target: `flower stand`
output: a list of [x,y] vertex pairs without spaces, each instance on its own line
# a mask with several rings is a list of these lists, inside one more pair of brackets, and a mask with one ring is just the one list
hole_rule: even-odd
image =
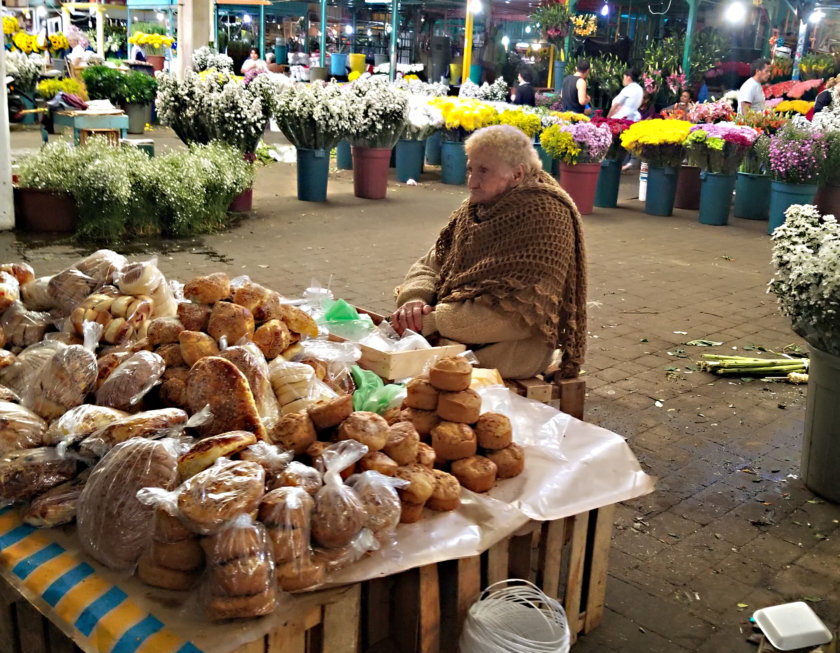
[[423,169],[423,164],[426,144],[424,140],[412,140],[400,139],[395,147],[396,157],[396,169],[397,179],[402,182],[406,182],[410,179],[417,181],[420,179]]
[[321,202],[326,201],[326,197],[329,167],[329,152],[324,149],[297,149],[297,189],[298,199],[302,201],[312,201]]
[[804,184],[794,184],[773,180],[771,186],[769,213],[768,233],[772,234],[778,226],[785,222],[785,212],[792,204],[812,204],[818,188],[816,185]]
[[354,193],[356,197],[368,199],[383,199],[386,195],[391,148],[373,148],[354,146],[352,150],[353,162]]
[[648,165],[645,204],[645,212],[650,215],[665,216],[672,216],[679,168],[675,167],[659,167]]
[[572,198],[581,215],[587,215],[593,212],[594,201],[601,165],[600,163],[582,163],[570,165],[560,162],[560,185]]
[[441,157],[442,135],[441,131],[437,131],[428,138],[426,139],[425,160],[426,164],[431,165],[441,165]]
[[816,194],[814,201],[820,213],[824,215],[828,214],[836,216],[840,216],[840,186],[826,185],[828,186],[820,186]]
[[339,170],[352,170],[353,166],[353,161],[350,143],[346,140],[341,140],[336,147],[336,165]]
[[446,184],[461,185],[466,184],[466,155],[463,142],[455,141],[442,141],[441,160],[442,182]]
[[701,179],[700,168],[696,166],[688,166],[684,165],[679,168],[675,197],[674,200],[674,208],[690,210],[698,210],[700,205]]
[[801,469],[802,478],[806,486],[817,494],[833,502],[840,502],[840,485],[837,481],[837,470],[840,465],[840,422],[837,408],[840,404],[840,357],[829,354],[811,346],[808,388],[802,448]]
[[735,188],[735,196],[733,213],[734,217],[752,220],[767,220],[769,213],[771,182],[769,177],[765,175],[738,172]]
[[616,208],[617,202],[620,184],[622,161],[615,159],[606,159],[601,162],[600,168],[594,201],[594,206],[605,208]]
[[729,216],[736,179],[736,174],[723,174],[704,171],[700,171],[701,187],[699,206],[699,222],[703,224],[719,226],[727,225]]

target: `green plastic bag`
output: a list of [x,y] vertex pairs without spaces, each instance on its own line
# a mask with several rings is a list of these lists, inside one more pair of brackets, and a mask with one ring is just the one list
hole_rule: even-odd
[[359,314],[357,309],[343,299],[339,299],[328,303],[323,318],[324,322],[331,333],[351,341],[358,341],[375,329],[371,317],[365,314]]
[[371,371],[362,369],[357,364],[351,367],[351,373],[357,388],[353,395],[353,407],[355,411],[368,411],[382,414],[393,404],[404,391],[404,386],[397,384],[385,384],[380,377]]

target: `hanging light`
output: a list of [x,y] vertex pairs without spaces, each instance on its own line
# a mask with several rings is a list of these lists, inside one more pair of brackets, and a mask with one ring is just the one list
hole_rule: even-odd
[[345,26],[345,34],[349,36],[352,35],[354,30],[353,29],[352,25],[349,25],[349,24]]
[[825,14],[820,7],[816,7],[809,17],[808,21],[814,24],[820,22],[824,18]]
[[47,9],[46,7],[42,5],[37,8],[36,12],[39,17],[42,18],[46,17],[47,13]]
[[730,3],[725,9],[724,16],[727,21],[733,23],[742,23],[746,17],[747,10],[744,4],[736,0],[736,1]]
[[481,13],[483,6],[481,0],[470,0],[469,7],[469,11],[474,14]]
[[526,26],[525,31],[525,33],[530,34],[531,32],[531,28],[530,26]]
[[243,23],[248,24],[250,24],[252,20],[251,16],[248,14],[244,14],[243,19]]
[[607,2],[605,2],[600,11],[600,15],[606,18],[609,14],[609,6]]
[[156,11],[156,18],[159,22],[163,22],[165,18],[164,14],[162,12],[158,11],[157,13]]
[[509,46],[510,42],[509,36],[505,35],[504,35],[501,40],[503,47],[507,50]]

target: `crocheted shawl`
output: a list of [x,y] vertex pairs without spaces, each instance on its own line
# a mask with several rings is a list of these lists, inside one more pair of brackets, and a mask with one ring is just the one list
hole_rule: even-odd
[[519,185],[503,194],[496,202],[487,207],[465,201],[453,214],[448,224],[441,232],[435,246],[435,257],[441,268],[436,289],[438,302],[458,302],[473,300],[509,314],[512,319],[520,319],[551,346],[562,348],[564,368],[579,366],[583,361],[586,343],[586,266],[581,220],[573,201],[550,175],[542,171],[534,175],[528,175]]

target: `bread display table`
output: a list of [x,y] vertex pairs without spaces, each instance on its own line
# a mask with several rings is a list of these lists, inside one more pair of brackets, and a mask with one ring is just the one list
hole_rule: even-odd
[[58,126],[66,126],[73,129],[75,145],[80,145],[82,132],[86,131],[94,133],[107,132],[113,130],[119,130],[119,138],[126,138],[128,126],[128,117],[124,112],[107,113],[80,111],[55,111],[53,115],[54,124]]
[[[642,470],[623,438],[500,388],[489,388],[483,399],[492,409],[505,404],[526,449],[527,471],[481,495],[469,494],[457,511],[426,516],[420,523],[399,525],[394,548],[379,551],[338,573],[330,589],[284,597],[273,615],[259,619],[212,624],[205,620],[199,599],[200,589],[184,600],[182,594],[149,588],[136,579],[104,568],[80,552],[73,527],[39,530],[22,523],[16,508],[3,508],[0,515],[0,636],[7,649],[21,653],[77,650],[109,652],[197,652],[344,653],[410,651],[433,653],[454,651],[467,610],[485,585],[511,576],[531,579],[548,594],[563,599],[573,638],[598,626],[602,616],[614,504],[652,491],[654,482]],[[556,439],[554,451],[545,442]]]

